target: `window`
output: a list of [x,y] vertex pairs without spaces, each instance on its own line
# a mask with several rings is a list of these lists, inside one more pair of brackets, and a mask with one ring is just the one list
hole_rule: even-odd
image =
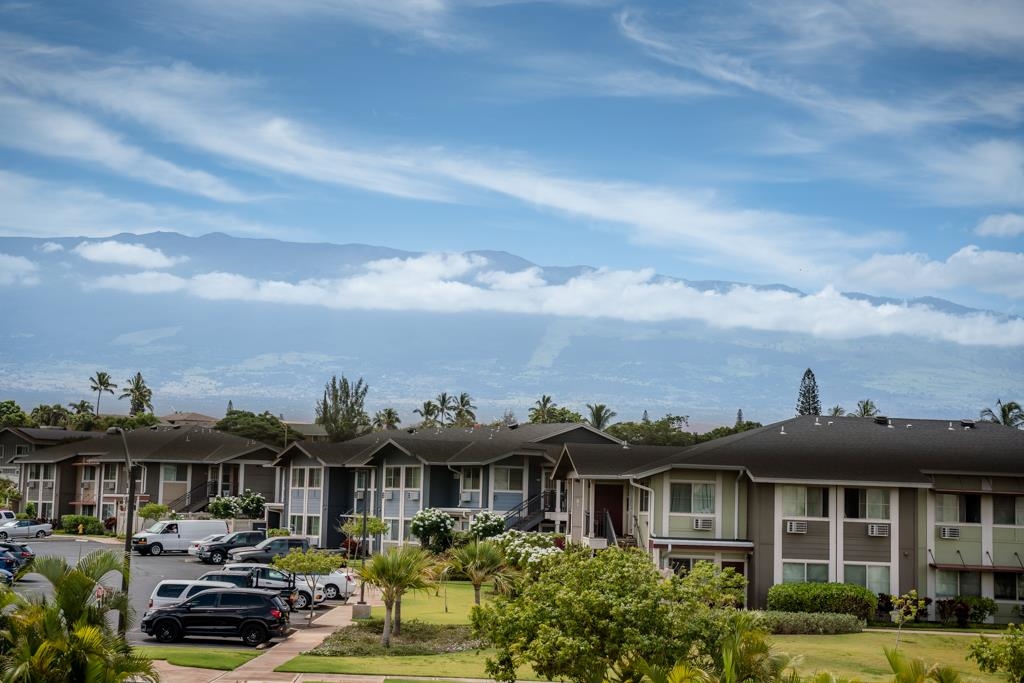
[[42,478],[48,480],[54,479],[55,471],[55,464],[44,464],[42,470]]
[[44,502],[40,504],[39,513],[39,518],[48,520],[52,518],[53,514],[53,504],[49,502]]
[[354,481],[355,483],[355,490],[360,491],[373,488],[372,482],[368,478],[369,472],[366,470],[356,470]]
[[103,479],[108,481],[112,481],[116,480],[117,476],[117,465],[113,463],[105,463],[103,466]]
[[18,444],[15,447],[15,456],[26,455],[32,452],[32,449],[30,445]]
[[421,473],[421,468],[418,466],[404,467],[404,488],[409,489],[420,489]]
[[31,464],[29,467],[29,473],[28,478],[31,480],[37,480],[41,478],[41,466],[37,464]]
[[263,604],[263,599],[258,595],[243,593],[225,592],[220,595],[220,601],[219,606],[223,608],[241,608],[258,607]]
[[814,517],[828,517],[828,489],[824,487],[782,486],[783,506],[783,516]]
[[845,517],[849,519],[890,519],[889,490],[878,488],[846,488],[844,494],[844,509]]
[[306,535],[319,537],[320,533],[320,516],[310,516],[306,518]]
[[694,562],[693,558],[669,558],[668,561],[669,567],[677,574],[682,574],[687,573],[692,570]]
[[936,494],[935,499],[936,522],[955,523],[981,523],[981,496],[977,494]]
[[401,467],[384,467],[384,488],[389,489],[396,489],[400,487],[400,477]]
[[308,488],[321,488],[322,478],[322,467],[310,467],[308,473]]
[[91,517],[95,515],[95,505],[83,505],[81,509],[81,513],[83,516],[87,516]]
[[300,533],[303,526],[303,520],[302,516],[296,515],[291,515],[289,519],[289,530],[293,533]]
[[96,477],[96,468],[91,466],[87,466],[82,469],[82,481],[95,481]]
[[821,563],[803,563],[785,562],[783,565],[783,583],[828,583],[828,565]]
[[186,584],[182,583],[168,583],[157,588],[157,597],[170,598],[178,598],[186,588]]
[[936,598],[950,598],[958,596],[981,596],[981,576],[980,572],[937,570],[936,575]]
[[846,564],[844,568],[844,583],[853,584],[864,587],[875,593],[890,593],[890,570],[889,566]]
[[480,490],[481,486],[481,467],[462,467],[462,490]]
[[302,488],[305,480],[305,468],[292,468],[291,475],[291,488]]
[[995,582],[994,597],[999,600],[1024,601],[1024,574],[1017,574],[996,572],[994,575]]
[[101,508],[101,517],[105,520],[115,515],[115,505],[111,503],[104,503]]
[[641,513],[649,512],[649,504],[650,496],[649,491],[641,489],[639,493],[638,511]]
[[670,512],[677,513],[711,514],[715,513],[715,491],[714,484],[708,483],[673,483],[670,487]]
[[993,520],[995,524],[1008,525],[1024,525],[1024,496],[993,495]]
[[385,535],[385,540],[394,541],[399,541],[399,520],[395,519],[384,520],[389,528]]
[[219,593],[207,593],[205,594],[200,594],[190,600],[187,604],[189,607],[196,608],[208,608],[215,607]]
[[198,584],[188,587],[184,593],[181,597],[184,599],[188,598],[204,590],[209,590],[209,586],[205,586],[201,584]]
[[521,491],[523,487],[523,469],[520,467],[495,467],[494,471],[495,491]]
[[163,482],[187,482],[188,478],[188,466],[184,464],[166,464],[162,466]]

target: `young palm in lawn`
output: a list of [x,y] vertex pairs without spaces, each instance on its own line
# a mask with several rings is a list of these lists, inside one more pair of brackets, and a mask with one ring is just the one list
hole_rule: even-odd
[[99,410],[100,400],[103,393],[109,393],[113,395],[117,385],[113,383],[110,376],[107,372],[97,371],[94,377],[90,377],[90,387],[92,391],[97,392],[96,413],[97,419],[99,416]]
[[400,625],[396,628],[394,617],[396,604],[400,604],[401,597],[405,592],[425,589],[432,584],[432,556],[426,551],[415,546],[401,546],[373,556],[358,572],[360,580],[379,589],[385,609],[384,627],[381,642],[382,647],[390,647],[392,634],[399,635]]
[[886,657],[894,674],[893,683],[924,683],[928,682],[939,683],[960,683],[964,680],[957,670],[949,666],[940,666],[936,664],[928,666],[919,658],[911,659],[896,649],[884,648]]
[[515,580],[517,572],[507,564],[503,551],[498,545],[490,541],[474,541],[466,545],[450,550],[444,562],[444,573],[466,578],[474,588],[475,605],[481,605],[481,586],[488,581],[493,581],[496,590],[501,591],[508,588]]
[[1000,400],[996,400],[997,409],[986,408],[981,411],[980,418],[982,421],[989,422],[1006,426],[1020,428],[1024,427],[1024,409],[1019,402],[1013,401],[1004,402]]

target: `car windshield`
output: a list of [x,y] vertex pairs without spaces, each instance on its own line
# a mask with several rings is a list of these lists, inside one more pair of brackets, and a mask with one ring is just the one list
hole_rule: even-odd
[[13,521],[9,521],[5,522],[1,525],[0,526],[5,527],[9,527],[16,526],[18,523],[17,519]]
[[270,543],[275,539],[271,538],[268,538],[262,541],[261,541],[253,547],[261,549]]
[[223,535],[221,534],[212,534],[203,538],[196,543],[210,543],[218,541],[222,539]]
[[146,529],[147,532],[152,533],[161,533],[165,525],[164,522],[158,522]]

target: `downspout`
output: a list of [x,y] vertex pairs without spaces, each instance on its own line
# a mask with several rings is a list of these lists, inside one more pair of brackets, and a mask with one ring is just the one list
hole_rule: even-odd
[[645,549],[650,555],[650,537],[656,535],[652,518],[653,516],[651,509],[653,507],[654,499],[654,493],[653,489],[638,483],[633,478],[629,478],[629,482],[631,486],[647,492],[649,497],[648,510],[647,512],[649,529],[648,538],[645,544]]
[[739,539],[739,482],[745,471],[740,470],[734,483],[734,532],[733,539]]

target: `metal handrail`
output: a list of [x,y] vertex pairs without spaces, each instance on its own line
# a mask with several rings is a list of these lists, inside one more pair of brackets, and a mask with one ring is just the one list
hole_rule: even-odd
[[618,546],[618,541],[615,531],[614,526],[610,513],[607,509],[604,509],[604,515],[605,537],[608,542],[609,546]]

